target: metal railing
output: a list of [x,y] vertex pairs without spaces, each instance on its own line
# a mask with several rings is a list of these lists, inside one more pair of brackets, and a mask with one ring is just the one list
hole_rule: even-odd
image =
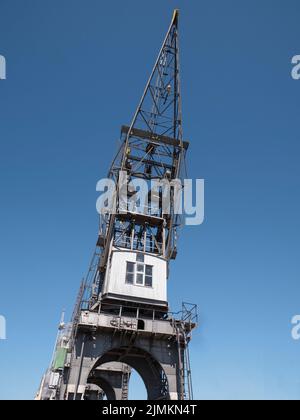
[[146,240],[143,238],[135,238],[137,237],[132,238],[131,236],[122,234],[120,234],[115,236],[114,243],[116,247],[126,248],[134,250],[137,250],[149,253],[162,253],[163,251],[163,245],[161,242],[153,241],[155,240],[147,236]]
[[[197,305],[184,302],[182,305],[182,310],[177,312],[165,311],[161,309],[147,308],[143,308],[138,306],[107,303],[104,303],[100,301],[97,309],[98,313],[106,313],[114,315],[120,317],[128,317],[136,319],[162,320],[171,321],[180,321],[186,324],[194,325],[198,323],[198,314]],[[90,310],[90,300],[83,300],[81,306],[81,310],[84,311]]]
[[137,205],[137,203],[133,200],[129,200],[129,203],[126,199],[125,201],[121,201],[118,208],[119,212],[128,213],[153,217],[157,217],[161,218],[162,216],[162,209],[159,205],[149,202],[148,205]]

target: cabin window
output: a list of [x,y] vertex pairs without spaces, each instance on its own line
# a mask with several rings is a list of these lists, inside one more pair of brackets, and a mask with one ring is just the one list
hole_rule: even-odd
[[138,262],[144,263],[144,254],[140,253],[138,253],[137,256],[136,261],[137,259],[137,263]]
[[[126,283],[128,284],[148,287],[152,287],[153,283],[153,267],[149,265],[147,265],[139,261],[138,256],[137,259],[137,263],[131,262],[127,262],[126,275]],[[142,255],[144,258],[143,254],[139,254],[137,255]]]
[[126,283],[129,284],[134,284],[135,270],[135,263],[129,262],[127,262],[126,277]]
[[145,286],[148,287],[152,287],[152,279],[153,267],[149,265],[146,265],[145,268]]

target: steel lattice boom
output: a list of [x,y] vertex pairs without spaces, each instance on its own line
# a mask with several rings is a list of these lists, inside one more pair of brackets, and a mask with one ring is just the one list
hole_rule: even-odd
[[[140,101],[130,125],[121,127],[121,146],[114,160],[109,172],[109,177],[114,180],[116,184],[120,183],[120,171],[127,174],[128,178],[127,183],[137,179],[142,179],[147,181],[168,179],[168,181],[180,179],[185,156],[189,143],[183,140],[182,133],[182,119],[179,64],[178,19],[178,11],[176,10],[148,81]],[[104,280],[110,248],[113,240],[113,245],[157,254],[169,260],[176,257],[177,251],[176,245],[177,229],[180,224],[180,217],[175,214],[172,199],[170,205],[170,211],[168,215],[163,214],[161,206],[157,210],[156,214],[150,214],[146,207],[142,213],[136,214],[129,212],[125,215],[120,212],[120,197],[116,196],[116,214],[106,214],[101,217],[99,239],[97,244],[100,249],[99,270],[96,270],[92,290],[92,304],[94,304],[101,289]]]

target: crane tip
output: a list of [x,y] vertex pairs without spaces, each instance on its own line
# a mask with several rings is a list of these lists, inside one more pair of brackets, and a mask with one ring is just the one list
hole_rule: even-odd
[[178,20],[179,14],[179,9],[174,9],[173,16],[173,20],[174,22]]

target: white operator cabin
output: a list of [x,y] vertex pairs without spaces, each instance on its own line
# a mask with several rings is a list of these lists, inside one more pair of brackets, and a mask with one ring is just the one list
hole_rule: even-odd
[[146,304],[166,309],[168,307],[167,298],[167,261],[161,256],[131,250],[112,247],[108,266],[106,272],[102,296],[103,298]]

